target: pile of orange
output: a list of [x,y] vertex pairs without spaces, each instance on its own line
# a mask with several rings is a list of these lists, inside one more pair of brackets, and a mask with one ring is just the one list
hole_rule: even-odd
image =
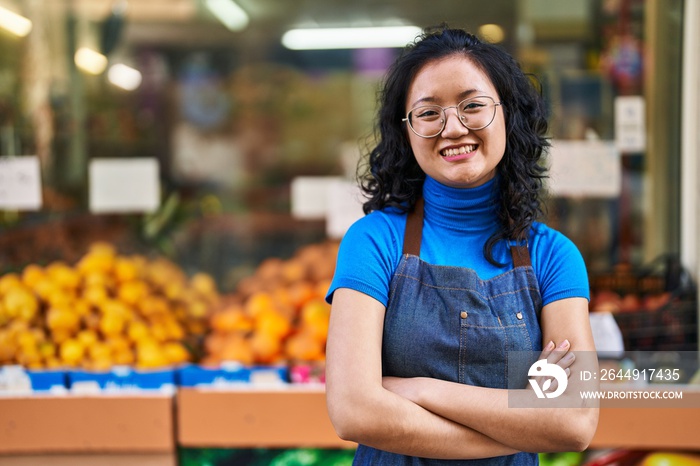
[[325,346],[327,337],[330,306],[324,300],[333,276],[338,248],[338,242],[329,241],[302,247],[290,259],[270,258],[262,262],[253,275],[240,282],[235,293],[225,297],[221,308],[210,316],[209,323],[211,332],[205,339],[205,357],[201,362],[205,365],[216,365],[222,362],[234,361],[244,364],[264,364],[314,362],[325,360]]
[[219,305],[219,296],[214,280],[202,272],[188,278],[178,266],[163,258],[149,259],[145,257],[119,255],[111,244],[96,242],[74,267],[58,261],[44,267],[34,264],[28,265],[19,273],[0,276],[0,364],[20,364],[29,368],[57,368],[76,367],[103,371],[115,365],[130,365],[140,368],[154,368],[174,365],[192,360],[191,352],[184,343],[186,339],[205,335],[210,311]]

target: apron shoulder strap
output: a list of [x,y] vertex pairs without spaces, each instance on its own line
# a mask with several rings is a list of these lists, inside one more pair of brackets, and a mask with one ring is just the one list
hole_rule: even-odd
[[527,245],[514,245],[510,247],[513,264],[513,268],[531,266],[531,260],[528,247]]
[[413,209],[408,213],[407,217],[403,247],[403,253],[420,257],[420,251],[422,235],[424,199],[419,196]]

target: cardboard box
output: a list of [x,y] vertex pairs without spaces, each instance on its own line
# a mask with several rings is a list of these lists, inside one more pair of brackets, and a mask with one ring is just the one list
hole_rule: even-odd
[[176,452],[171,453],[137,454],[47,454],[38,454],[14,455],[10,456],[0,455],[0,463],[4,466],[35,466],[40,465],[63,466],[175,466],[178,465]]
[[[596,433],[590,445],[590,449],[623,448],[653,450],[656,449],[700,450],[700,408],[608,408],[602,405],[600,411],[599,423]],[[700,399],[700,393],[690,393],[689,397]]]
[[355,448],[356,444],[341,440],[336,434],[328,417],[324,388],[297,387],[291,386],[285,389],[211,390],[196,388],[180,388],[177,394],[177,441],[180,446],[191,447],[254,448],[258,447],[279,448],[291,447],[340,448]]
[[145,395],[45,396],[35,395],[23,397],[0,397],[0,455],[7,454],[41,452],[58,453],[79,452],[141,452],[150,453],[175,451],[173,395]]

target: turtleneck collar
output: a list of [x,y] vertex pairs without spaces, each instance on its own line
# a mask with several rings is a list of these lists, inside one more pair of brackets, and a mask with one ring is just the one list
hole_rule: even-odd
[[427,175],[424,183],[423,192],[425,203],[425,217],[427,221],[451,228],[475,230],[492,229],[497,227],[497,192],[496,187],[498,180],[498,175],[481,186],[473,188],[455,188],[444,185]]

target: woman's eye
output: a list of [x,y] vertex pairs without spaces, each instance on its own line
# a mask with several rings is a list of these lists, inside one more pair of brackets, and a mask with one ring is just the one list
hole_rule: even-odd
[[484,104],[480,102],[467,102],[462,106],[462,110],[465,111],[474,112],[479,110],[484,107]]
[[428,109],[422,109],[415,112],[415,117],[421,119],[427,119],[434,118],[438,117],[440,112],[439,111],[435,109],[430,108]]

